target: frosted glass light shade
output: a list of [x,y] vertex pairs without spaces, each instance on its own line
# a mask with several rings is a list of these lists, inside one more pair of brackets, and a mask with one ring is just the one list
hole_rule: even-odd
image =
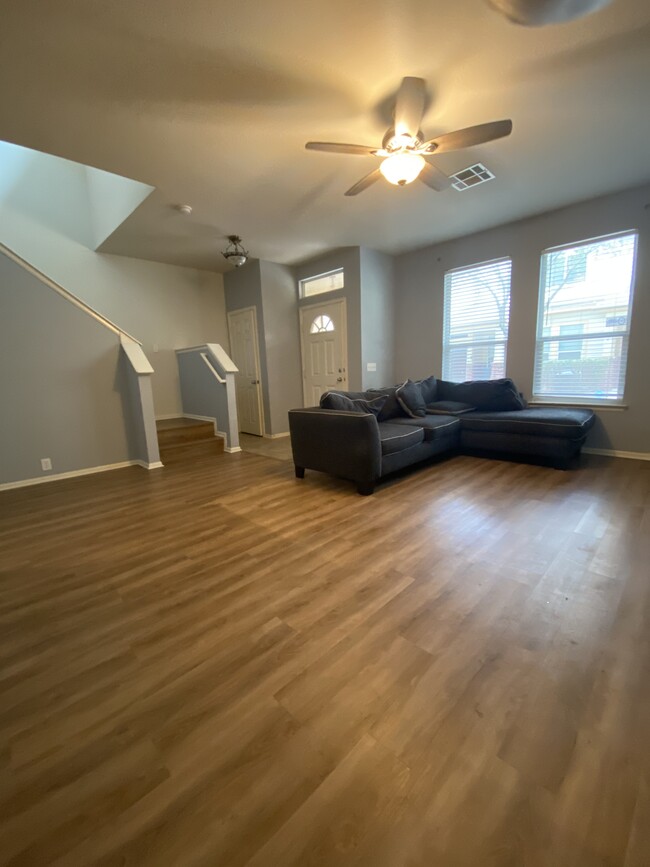
[[416,179],[424,166],[425,162],[424,158],[418,154],[407,152],[399,152],[388,157],[380,164],[380,170],[386,179],[391,183],[397,185],[404,185],[410,183]]

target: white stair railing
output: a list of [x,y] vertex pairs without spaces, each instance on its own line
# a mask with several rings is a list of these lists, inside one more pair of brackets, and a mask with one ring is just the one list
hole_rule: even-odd
[[214,421],[215,434],[225,439],[225,452],[240,452],[235,383],[235,375],[238,369],[223,348],[218,344],[209,343],[198,346],[176,349],[183,413],[187,416]]
[[154,370],[142,349],[141,345],[122,333],[120,340],[122,348],[129,362],[128,373],[129,396],[131,403],[132,415],[139,440],[139,452],[145,456],[147,468],[151,469],[164,466],[160,460],[159,446],[156,425],[151,379]]

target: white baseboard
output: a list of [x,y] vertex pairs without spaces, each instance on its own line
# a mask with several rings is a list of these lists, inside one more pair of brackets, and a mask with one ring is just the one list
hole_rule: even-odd
[[264,439],[265,438],[272,439],[284,438],[290,436],[290,432],[288,430],[287,432],[283,432],[274,434],[263,434]]
[[83,476],[133,466],[142,466],[148,469],[163,465],[160,463],[150,464],[137,460],[132,460],[112,464],[93,467],[28,479],[5,483],[0,483],[0,491],[13,489]]
[[615,450],[583,447],[582,451],[585,453],[605,456],[646,461],[650,461],[650,453],[646,452],[635,452]]
[[211,417],[200,415],[185,413],[183,413],[180,417],[188,418],[196,420],[206,421],[207,422],[211,422],[215,424],[215,431],[216,429],[216,421],[215,417]]
[[241,447],[237,446],[238,447],[233,447],[231,448],[224,446],[224,451],[228,453],[237,453],[242,451]]
[[131,462],[136,465],[140,466],[145,469],[150,470],[164,467],[164,464],[160,461],[148,463],[144,461],[138,460]]

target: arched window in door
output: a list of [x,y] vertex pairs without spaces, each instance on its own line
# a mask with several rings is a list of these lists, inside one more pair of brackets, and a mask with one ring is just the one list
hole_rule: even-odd
[[334,323],[329,316],[324,314],[316,316],[311,325],[310,330],[311,334],[326,332],[333,332],[335,329]]

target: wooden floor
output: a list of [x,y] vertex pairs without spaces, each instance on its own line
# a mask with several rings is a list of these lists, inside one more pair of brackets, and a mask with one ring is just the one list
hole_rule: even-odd
[[573,472],[461,456],[403,476],[364,499],[351,485],[313,473],[297,482],[290,462],[244,453],[180,462],[150,473],[135,467],[1,494],[0,691],[0,864],[130,867],[306,867],[647,867],[650,863],[650,463],[593,458]]

